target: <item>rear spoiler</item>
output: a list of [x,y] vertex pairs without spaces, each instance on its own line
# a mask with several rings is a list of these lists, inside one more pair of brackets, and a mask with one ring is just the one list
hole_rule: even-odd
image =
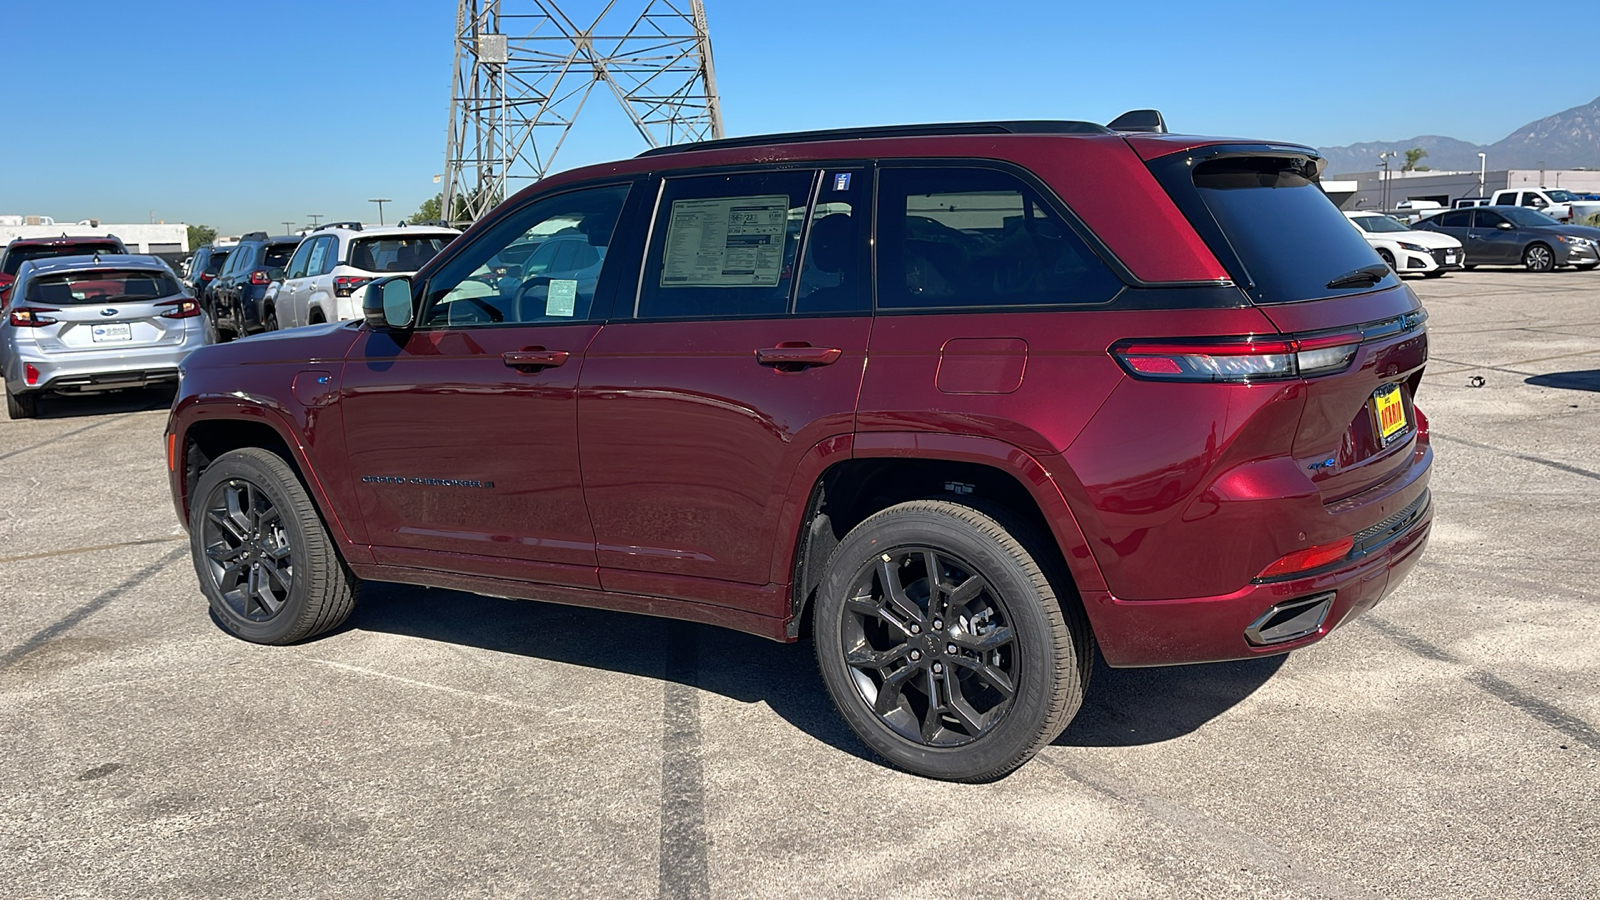
[[1163,116],[1157,109],[1140,109],[1126,112],[1109,123],[1106,127],[1111,131],[1125,133],[1141,133],[1164,134],[1168,132]]

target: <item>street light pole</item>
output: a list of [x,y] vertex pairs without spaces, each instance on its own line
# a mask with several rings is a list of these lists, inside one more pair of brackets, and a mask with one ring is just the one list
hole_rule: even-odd
[[1389,158],[1398,154],[1392,151],[1385,151],[1380,153],[1380,160],[1383,166],[1382,178],[1381,199],[1384,213],[1390,212],[1389,196],[1390,192],[1389,185]]
[[293,228],[293,223],[290,221],[285,221],[281,223],[284,224],[286,229],[285,234],[292,234],[294,229]]
[[306,214],[311,221],[311,226],[313,230],[318,227],[320,218],[322,217],[322,214]]
[[380,226],[384,226],[383,207],[383,203],[391,202],[389,198],[379,198],[369,200],[369,202],[377,203],[380,221]]
[[1477,154],[1480,159],[1480,173],[1478,197],[1481,199],[1485,197],[1486,191],[1486,152],[1478,152]]

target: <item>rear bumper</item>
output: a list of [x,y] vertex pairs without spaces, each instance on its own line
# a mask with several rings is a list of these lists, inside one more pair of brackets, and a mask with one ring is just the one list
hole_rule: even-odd
[[[1393,515],[1356,533],[1357,546],[1351,559],[1299,577],[1267,582],[1256,581],[1225,595],[1159,600],[1124,600],[1107,591],[1084,591],[1083,599],[1105,660],[1114,667],[1158,666],[1247,659],[1284,653],[1315,643],[1343,623],[1372,608],[1400,584],[1423,553],[1430,533],[1434,510],[1427,490],[1432,454],[1420,451],[1409,471],[1382,489]],[[1272,610],[1330,594],[1334,596],[1319,624],[1303,636],[1264,646],[1246,636],[1253,626],[1259,626]]]
[[[32,348],[18,347],[17,352],[5,361],[4,372],[7,387],[14,394],[38,391],[87,392],[122,389],[150,384],[177,381],[179,364],[189,352],[204,345],[204,331],[198,327],[190,327],[182,343],[122,351],[43,353]],[[28,383],[25,374],[27,364],[33,366],[39,374],[34,383]]]

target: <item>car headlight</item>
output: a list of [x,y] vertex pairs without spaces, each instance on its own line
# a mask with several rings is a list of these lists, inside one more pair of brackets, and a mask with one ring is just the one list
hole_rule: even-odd
[[1593,245],[1593,241],[1587,238],[1575,236],[1570,236],[1560,235],[1556,237],[1559,241],[1580,247]]
[[1419,253],[1427,253],[1428,251],[1426,247],[1410,243],[1402,242],[1398,242],[1399,247],[1406,250]]

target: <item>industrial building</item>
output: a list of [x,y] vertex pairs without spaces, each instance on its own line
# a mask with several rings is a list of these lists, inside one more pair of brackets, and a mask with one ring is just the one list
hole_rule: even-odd
[[[1600,169],[1520,169],[1476,171],[1379,171],[1334,174],[1327,176],[1323,183],[1330,196],[1345,210],[1393,210],[1402,200],[1431,200],[1447,207],[1458,199],[1491,196],[1497,190],[1528,188],[1563,189],[1581,193],[1590,192],[1600,193]],[[1331,189],[1336,182],[1340,190]]]

